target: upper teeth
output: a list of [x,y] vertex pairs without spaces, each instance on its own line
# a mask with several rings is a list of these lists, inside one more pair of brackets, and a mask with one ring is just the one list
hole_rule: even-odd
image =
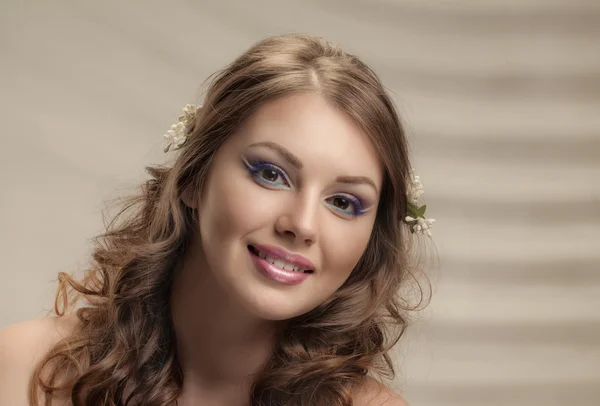
[[258,256],[263,259],[281,269],[285,270],[298,271],[303,272],[307,270],[290,263],[284,261],[280,259],[268,256],[262,252],[258,250]]

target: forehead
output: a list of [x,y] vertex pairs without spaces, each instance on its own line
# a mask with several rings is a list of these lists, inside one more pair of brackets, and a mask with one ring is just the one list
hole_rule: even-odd
[[349,116],[316,92],[283,97],[269,102],[260,107],[248,120],[231,140],[241,148],[243,148],[257,142],[267,141],[276,142],[301,159],[307,166],[311,165],[336,171],[336,175],[361,176],[369,176],[380,185],[383,167],[379,155],[366,133],[359,128]]

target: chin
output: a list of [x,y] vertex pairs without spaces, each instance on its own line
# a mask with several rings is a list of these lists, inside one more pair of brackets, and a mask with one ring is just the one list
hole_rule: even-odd
[[294,318],[306,313],[315,308],[318,304],[313,306],[302,303],[302,298],[307,292],[297,292],[275,291],[275,289],[263,286],[257,286],[253,292],[248,292],[247,299],[244,301],[251,314],[260,319],[271,321],[282,321]]

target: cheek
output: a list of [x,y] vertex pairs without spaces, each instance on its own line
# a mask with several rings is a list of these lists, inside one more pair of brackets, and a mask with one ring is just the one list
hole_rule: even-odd
[[247,234],[264,225],[272,215],[276,200],[253,182],[244,178],[223,177],[219,179],[215,179],[209,184],[201,201],[199,213],[200,219],[200,227],[202,235],[209,236],[213,239],[222,243],[241,239]]
[[365,221],[358,224],[349,223],[342,226],[334,227],[328,227],[327,236],[323,241],[323,248],[324,256],[327,261],[327,269],[334,271],[337,277],[348,277],[366,249],[373,227],[373,221]]

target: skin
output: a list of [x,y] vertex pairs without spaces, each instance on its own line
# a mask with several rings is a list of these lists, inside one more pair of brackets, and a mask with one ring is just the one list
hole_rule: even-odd
[[[201,195],[185,193],[184,202],[198,211],[197,228],[174,279],[171,308],[178,341],[178,352],[185,379],[179,406],[195,405],[200,398],[203,405],[245,405],[254,376],[271,354],[275,331],[288,319],[310,311],[331,296],[347,279],[366,247],[373,228],[383,173],[379,157],[365,134],[343,113],[318,94],[300,94],[272,101],[262,106],[217,152]],[[251,260],[247,244],[270,244],[307,258],[315,265],[314,272],[299,285],[284,285],[267,278],[256,269]],[[355,405],[405,405],[401,398],[385,387],[369,379],[357,390]],[[247,168],[258,160],[270,162],[281,168],[281,173],[269,169],[252,172]],[[18,346],[18,333],[13,329],[8,333],[0,333],[0,339]],[[23,404],[24,393],[7,396],[7,404]],[[361,177],[370,183],[348,183],[339,181],[339,177]],[[352,204],[354,196],[360,199],[363,213],[357,216],[349,215],[359,207]],[[286,157],[289,153],[303,163],[296,168]],[[0,378],[0,393],[14,392]],[[21,373],[26,379],[30,368],[24,367]],[[0,361],[0,376],[7,368]]]

